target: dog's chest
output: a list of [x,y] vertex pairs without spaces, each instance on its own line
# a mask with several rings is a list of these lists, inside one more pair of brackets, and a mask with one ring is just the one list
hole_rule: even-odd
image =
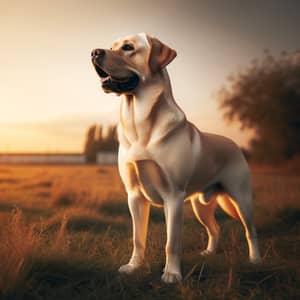
[[126,162],[132,162],[140,160],[144,160],[151,159],[152,157],[151,153],[149,151],[145,146],[138,143],[134,143],[129,147],[131,148],[127,148],[125,152],[125,157],[124,157]]
[[142,147],[146,147],[149,142],[152,135],[153,121],[151,117],[151,110],[152,106],[147,103],[139,102],[133,98],[124,98],[121,104],[120,115],[120,119],[123,137],[125,138],[130,145],[138,144]]

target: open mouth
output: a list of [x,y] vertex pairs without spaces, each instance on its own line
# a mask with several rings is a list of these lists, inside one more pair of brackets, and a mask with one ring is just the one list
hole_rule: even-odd
[[94,62],[94,66],[97,73],[101,79],[101,81],[104,80],[109,77],[109,74],[107,73],[96,64]]
[[109,74],[106,72],[94,62],[93,63],[96,71],[99,76],[104,90],[120,93],[133,90],[138,85],[139,79],[138,75],[133,72],[127,77],[125,78],[118,78]]

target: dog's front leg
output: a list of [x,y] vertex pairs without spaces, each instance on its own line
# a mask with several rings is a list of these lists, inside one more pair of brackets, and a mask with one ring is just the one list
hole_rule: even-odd
[[128,274],[131,273],[141,265],[144,259],[144,255],[145,249],[147,232],[149,216],[150,207],[150,203],[139,194],[128,194],[128,203],[132,219],[133,231],[133,252],[131,258],[128,263],[129,264],[124,265],[119,268],[119,272]]
[[164,208],[166,221],[167,233],[166,256],[166,263],[162,277],[162,281],[169,283],[173,283],[178,282],[182,280],[181,269],[182,236],[183,214],[183,203],[184,205],[183,197],[176,197],[176,199],[166,199],[169,201],[165,201]]

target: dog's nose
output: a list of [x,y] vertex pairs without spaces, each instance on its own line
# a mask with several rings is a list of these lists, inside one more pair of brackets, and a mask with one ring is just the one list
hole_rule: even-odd
[[105,50],[101,49],[94,49],[93,51],[92,49],[91,56],[93,57],[97,56],[97,57],[101,58],[105,56]]

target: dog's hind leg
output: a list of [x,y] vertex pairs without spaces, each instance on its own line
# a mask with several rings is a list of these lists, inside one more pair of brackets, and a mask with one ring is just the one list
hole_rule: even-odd
[[215,219],[215,211],[217,204],[215,195],[211,196],[208,202],[205,201],[203,193],[191,198],[191,202],[194,213],[199,222],[204,226],[207,232],[208,236],[208,242],[206,250],[202,251],[200,255],[206,255],[215,253],[216,251],[219,239],[219,227]]
[[[253,221],[253,207],[252,190],[251,179],[249,171],[243,172],[237,176],[226,176],[222,182],[225,192],[228,194],[227,201],[230,201],[230,206],[236,210],[236,214],[239,218],[244,227],[246,237],[248,245],[249,253],[249,259],[252,263],[256,263],[260,262],[261,258],[258,245],[256,229],[255,229]],[[235,174],[232,171],[231,174]]]

